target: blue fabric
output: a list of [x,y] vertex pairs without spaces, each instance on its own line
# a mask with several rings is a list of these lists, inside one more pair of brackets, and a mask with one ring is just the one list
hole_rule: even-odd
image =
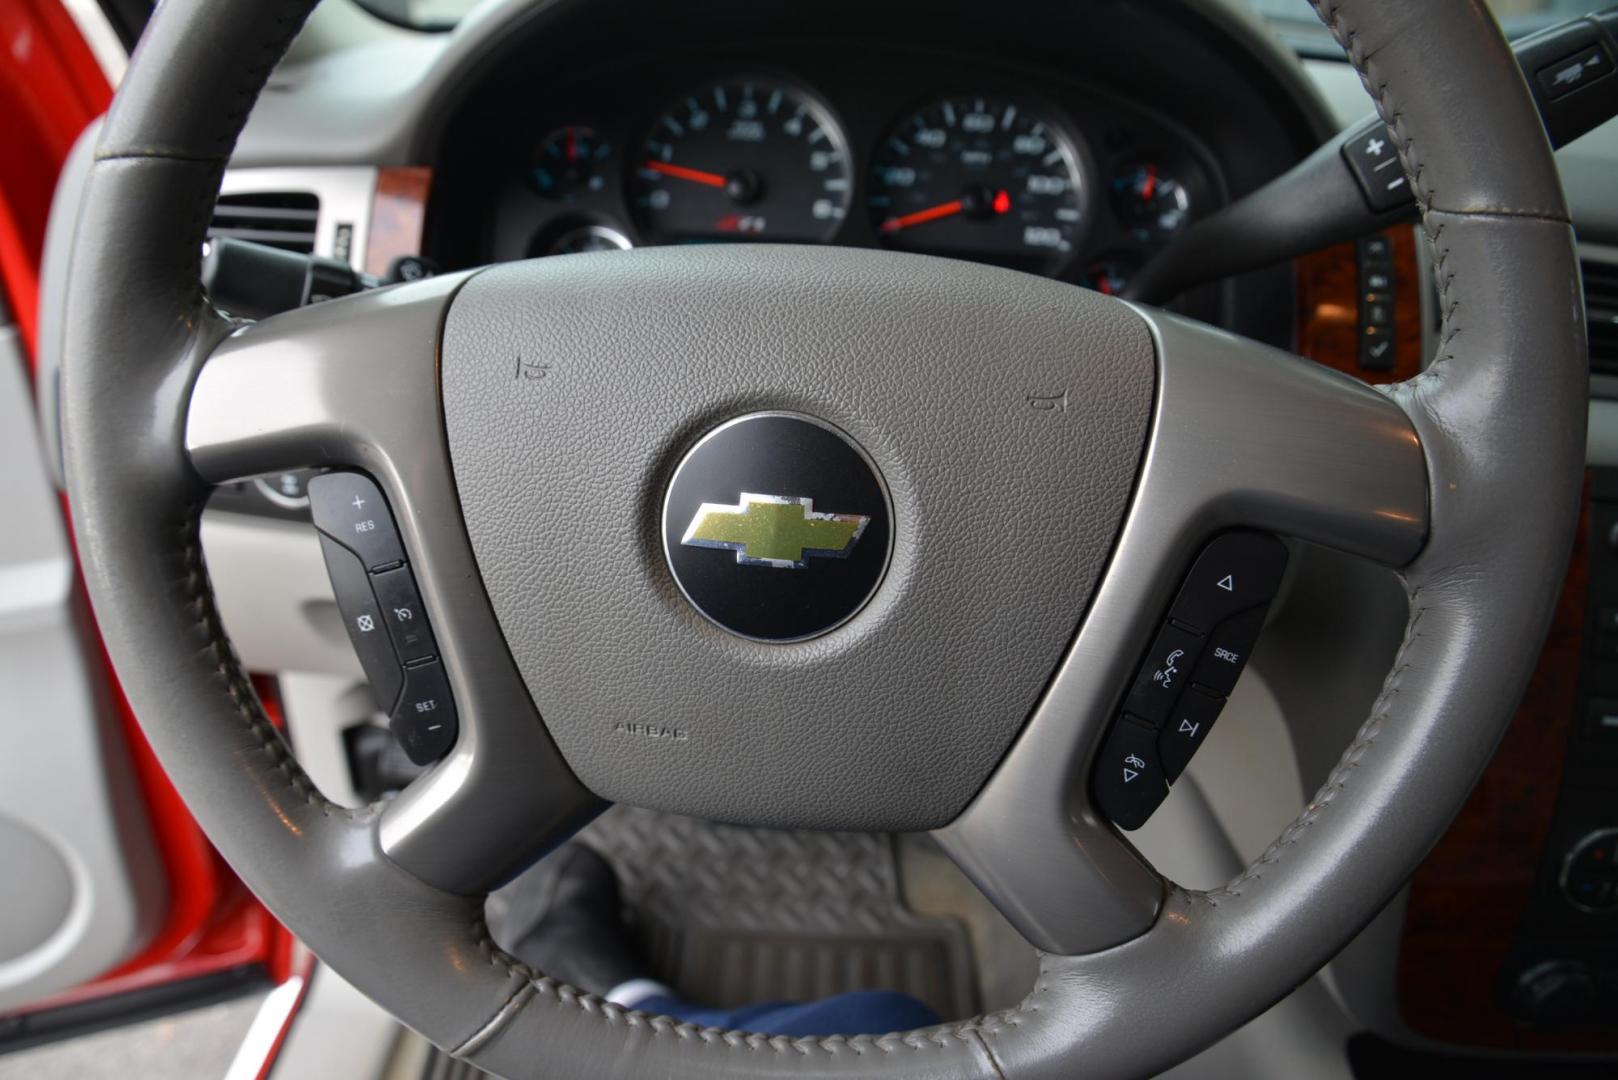
[[698,1025],[785,1036],[876,1035],[939,1024],[940,1019],[927,1005],[908,995],[891,991],[854,991],[811,1002],[769,1002],[734,1009],[700,1008],[673,996],[655,996],[636,1003],[634,1007],[645,1012],[666,1015]]

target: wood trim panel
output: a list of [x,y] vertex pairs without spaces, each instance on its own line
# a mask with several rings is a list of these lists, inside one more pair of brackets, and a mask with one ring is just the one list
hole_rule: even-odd
[[433,170],[419,166],[386,166],[379,168],[364,259],[364,272],[378,276],[385,274],[393,260],[400,256],[420,254]]
[[1585,625],[1589,567],[1588,541],[1590,508],[1587,483],[1574,551],[1539,665],[1497,752],[1461,813],[1413,876],[1398,969],[1400,1012],[1413,1030],[1432,1038],[1465,1045],[1517,1050],[1574,1051],[1618,1048],[1618,1033],[1540,1033],[1522,1026],[1500,1006],[1500,974],[1530,899],[1553,817],[1577,708]]
[[1401,381],[1419,373],[1422,361],[1421,283],[1413,227],[1401,226],[1384,232],[1392,244],[1394,272],[1395,364],[1391,371],[1366,371],[1358,363],[1358,319],[1360,295],[1356,244],[1346,243],[1302,256],[1296,261],[1298,313],[1298,353],[1320,363],[1375,384]]

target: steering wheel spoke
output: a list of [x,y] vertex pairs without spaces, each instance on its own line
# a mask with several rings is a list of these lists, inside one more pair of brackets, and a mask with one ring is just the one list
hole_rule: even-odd
[[[444,509],[457,505],[438,401],[437,353],[446,308],[466,275],[454,275],[299,310],[245,328],[222,342],[201,368],[189,402],[185,446],[192,465],[207,482],[218,483],[275,470],[309,467],[364,471],[374,479],[388,502],[436,641],[438,659],[449,679],[459,731],[451,750],[387,806],[378,821],[380,848],[396,863],[436,887],[464,895],[484,891],[572,832],[602,806],[575,779],[552,744],[496,625],[459,515]],[[412,666],[400,673],[408,696]]]
[[1158,343],[1158,398],[1144,466],[1115,554],[1074,643],[1022,734],[973,804],[937,836],[965,870],[1033,944],[1048,951],[1071,954],[1106,949],[1145,931],[1155,918],[1164,883],[1097,810],[1090,786],[1093,758],[1111,729],[1125,691],[1196,554],[1213,535],[1234,527],[1252,528],[1337,549],[1397,568],[1419,552],[1427,532],[1427,466],[1420,440],[1403,409],[1383,394],[1300,358],[1153,309],[1141,309]]

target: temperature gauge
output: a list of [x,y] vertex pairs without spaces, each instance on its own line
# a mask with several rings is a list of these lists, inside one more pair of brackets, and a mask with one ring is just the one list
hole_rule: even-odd
[[529,176],[536,189],[543,195],[564,202],[573,202],[583,194],[600,192],[606,184],[605,163],[612,153],[611,145],[599,139],[591,128],[571,124],[548,133],[537,148],[530,166]]
[[1127,164],[1110,182],[1111,202],[1115,212],[1139,241],[1148,242],[1164,239],[1181,229],[1189,221],[1190,199],[1183,185],[1154,162],[1142,160]]
[[1120,295],[1126,287],[1129,279],[1136,266],[1135,260],[1119,257],[1105,257],[1086,266],[1083,282],[1090,288],[1105,295],[1114,296]]

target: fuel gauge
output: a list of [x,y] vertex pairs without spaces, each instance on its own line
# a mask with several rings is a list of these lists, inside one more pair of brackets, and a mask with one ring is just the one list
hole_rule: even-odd
[[1111,180],[1110,193],[1113,210],[1139,241],[1152,242],[1164,239],[1181,229],[1189,221],[1190,199],[1183,185],[1153,161],[1139,160],[1126,164]]
[[537,147],[529,171],[530,180],[541,194],[565,203],[575,202],[581,195],[600,192],[606,184],[606,163],[613,150],[610,144],[600,139],[592,129],[577,125],[567,125],[550,132]]

